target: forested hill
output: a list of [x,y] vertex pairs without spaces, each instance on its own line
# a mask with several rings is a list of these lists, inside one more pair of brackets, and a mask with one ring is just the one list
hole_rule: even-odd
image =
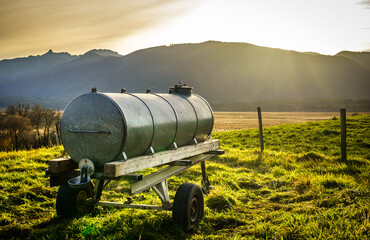
[[212,103],[238,103],[258,101],[272,101],[284,99],[370,99],[370,53],[341,52],[334,56],[327,56],[311,53],[303,53],[257,46],[245,43],[225,43],[212,41],[198,44],[186,44],[163,46],[140,50],[128,55],[122,56],[109,50],[92,50],[81,56],[73,56],[67,53],[55,53],[51,51],[41,56],[18,59],[0,61],[0,97],[17,96],[29,96],[45,98],[72,98],[82,93],[89,92],[92,87],[97,87],[98,91],[119,92],[121,88],[126,88],[128,92],[144,92],[148,87],[157,92],[167,92],[169,86],[181,82],[194,87],[194,91],[203,96]]

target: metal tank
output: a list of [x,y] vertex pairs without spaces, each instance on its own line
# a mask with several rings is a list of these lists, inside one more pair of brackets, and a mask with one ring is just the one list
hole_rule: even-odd
[[123,91],[119,93],[99,93],[95,91],[80,96],[71,101],[66,108],[60,121],[62,142],[67,152],[77,164],[81,159],[88,158],[93,162],[96,168],[101,168],[106,163],[117,160],[124,160],[128,158],[157,152],[199,142],[205,141],[211,133],[213,128],[213,111],[206,100],[192,92],[192,88],[184,85],[176,85],[170,89],[169,94],[142,93],[134,94]]

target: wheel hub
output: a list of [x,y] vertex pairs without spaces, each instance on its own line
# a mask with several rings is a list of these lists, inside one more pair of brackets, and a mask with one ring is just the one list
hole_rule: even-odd
[[86,203],[87,197],[87,193],[83,190],[79,192],[76,197],[76,209],[80,212],[87,212],[88,210],[87,201]]
[[197,198],[193,198],[191,202],[190,217],[191,222],[193,223],[194,222],[198,219],[198,214],[199,210],[198,206],[198,202]]

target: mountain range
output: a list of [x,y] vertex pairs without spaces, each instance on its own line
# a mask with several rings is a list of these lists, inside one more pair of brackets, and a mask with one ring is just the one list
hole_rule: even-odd
[[356,101],[360,100],[362,106],[370,110],[370,52],[352,52],[346,51],[330,56],[262,47],[246,43],[230,43],[209,41],[204,43],[194,44],[180,44],[156,47],[140,50],[124,56],[110,50],[92,50],[82,55],[72,55],[68,53],[56,53],[51,50],[43,55],[5,60],[0,61],[0,107],[12,99],[18,100],[22,97],[42,99],[59,102],[62,108],[71,99],[83,93],[89,92],[92,87],[97,87],[98,91],[107,92],[120,92],[120,88],[126,88],[127,92],[145,92],[149,87],[154,92],[168,92],[169,87],[180,82],[194,87],[194,91],[204,97],[214,106],[241,106],[253,102],[271,102],[275,103],[282,101],[298,102],[322,99],[338,100],[342,102],[346,100]]

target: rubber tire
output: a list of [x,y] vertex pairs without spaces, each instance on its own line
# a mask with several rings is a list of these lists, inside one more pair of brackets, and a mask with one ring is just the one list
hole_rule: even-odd
[[179,225],[186,228],[195,223],[200,221],[204,215],[204,203],[203,194],[201,189],[198,185],[191,183],[183,183],[178,189],[175,196],[173,206],[172,217],[174,224]]
[[80,193],[84,197],[86,193],[86,199],[93,197],[93,188],[92,184],[89,184],[86,188],[77,190],[78,189],[74,189],[70,188],[68,184],[64,184],[66,185],[60,185],[58,190],[56,202],[57,217],[71,218],[92,212],[94,207],[93,205],[87,205],[86,208],[82,210],[77,208],[77,197]]

